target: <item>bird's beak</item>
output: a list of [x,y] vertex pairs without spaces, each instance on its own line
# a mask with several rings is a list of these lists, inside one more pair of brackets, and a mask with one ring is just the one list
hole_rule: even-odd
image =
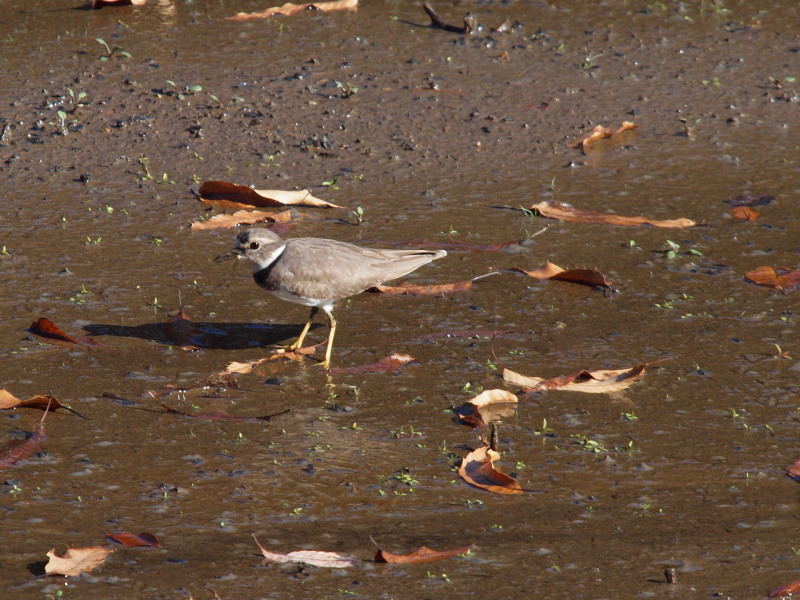
[[214,262],[222,262],[227,261],[234,258],[241,258],[242,254],[240,250],[235,248],[227,253],[219,255],[215,257]]

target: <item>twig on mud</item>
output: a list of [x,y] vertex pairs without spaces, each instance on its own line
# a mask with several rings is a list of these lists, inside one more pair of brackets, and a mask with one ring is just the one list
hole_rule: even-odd
[[436,13],[427,0],[422,6],[426,13],[430,17],[432,26],[438,28],[451,32],[472,35],[478,28],[477,18],[471,13],[466,13],[464,17],[464,26],[459,26],[453,25],[446,22]]

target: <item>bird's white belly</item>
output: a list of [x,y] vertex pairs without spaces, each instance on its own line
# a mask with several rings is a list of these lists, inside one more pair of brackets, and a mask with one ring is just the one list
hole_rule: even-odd
[[303,305],[321,308],[327,312],[331,311],[333,306],[334,300],[310,298],[305,297],[294,294],[284,289],[278,289],[280,290],[270,291],[271,294],[283,300]]

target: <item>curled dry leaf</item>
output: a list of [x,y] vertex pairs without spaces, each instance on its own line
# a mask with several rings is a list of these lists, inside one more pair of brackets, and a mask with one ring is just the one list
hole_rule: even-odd
[[126,547],[161,547],[158,539],[155,535],[145,532],[136,534],[128,532],[118,532],[116,533],[106,533],[107,538]]
[[567,147],[574,148],[581,148],[584,152],[588,146],[600,140],[614,136],[620,133],[638,128],[639,125],[624,120],[622,124],[619,128],[606,128],[600,125],[596,126],[591,132],[582,136],[571,142],[567,143]]
[[163,403],[159,404],[169,413],[202,420],[229,421],[234,422],[243,422],[255,420],[266,421],[270,421],[272,417],[288,413],[290,409],[287,409],[278,413],[264,416],[243,417],[227,415],[218,411],[214,411],[209,413],[187,413],[173,408]]
[[248,13],[241,12],[231,17],[227,17],[226,20],[239,21],[245,21],[253,19],[259,19],[268,18],[274,15],[278,15],[291,16],[305,10],[318,10],[322,12],[328,12],[342,10],[353,11],[357,9],[358,4],[358,0],[334,0],[334,1],[299,4],[287,3],[279,7],[272,7],[260,12]]
[[516,412],[518,399],[516,395],[504,390],[495,389],[486,390],[468,402],[454,409],[455,413],[462,423],[477,428],[482,427],[489,423],[498,421],[505,417],[512,417]]
[[71,548],[66,551],[63,557],[56,556],[54,548],[46,554],[50,559],[45,566],[45,572],[50,575],[77,576],[84,572],[90,571],[94,569],[104,562],[108,555],[115,550],[97,546],[92,547],[78,548]]
[[222,206],[228,206],[240,208],[261,207],[268,207],[292,205],[328,208],[344,208],[342,207],[314,197],[308,190],[287,191],[279,190],[256,190],[247,186],[239,185],[223,181],[208,181],[201,184],[198,192],[201,200],[205,202]]
[[345,368],[333,368],[329,371],[334,374],[352,374],[375,373],[391,373],[416,360],[415,358],[407,354],[398,353],[394,353],[376,362],[355,367]]
[[772,598],[779,597],[787,596],[791,596],[796,593],[800,592],[800,581],[797,581],[784,586],[779,587],[774,589],[769,592],[768,597]]
[[263,222],[286,223],[291,220],[291,212],[287,210],[277,213],[269,213],[262,211],[256,211],[240,210],[232,214],[218,214],[205,221],[196,221],[191,224],[191,229],[198,230],[204,230],[222,228],[232,228],[241,225],[251,225]]
[[503,379],[512,384],[522,386],[526,392],[541,392],[549,390],[555,390],[576,391],[588,393],[609,393],[622,390],[630,386],[643,376],[646,367],[654,362],[643,363],[628,369],[612,370],[581,371],[574,374],[545,380],[542,378],[525,376],[506,368],[503,373]]
[[230,374],[249,374],[258,367],[268,362],[283,359],[295,361],[301,361],[303,357],[316,353],[314,352],[326,343],[325,342],[311,346],[304,347],[297,350],[281,349],[270,356],[253,361],[243,362],[233,362],[229,363],[224,372]]
[[731,211],[731,215],[735,218],[740,220],[753,221],[760,217],[761,213],[750,207],[746,206],[736,206]]
[[788,469],[787,474],[789,477],[796,481],[800,481],[800,455],[797,458],[790,468]]
[[146,4],[147,0],[90,0],[90,6],[92,10],[97,10],[105,6],[129,6],[127,5],[141,6]]
[[403,555],[390,553],[379,548],[374,558],[375,562],[381,563],[402,564],[415,564],[433,562],[438,560],[460,556],[469,553],[475,545],[471,545],[466,547],[450,550],[440,551],[436,551],[424,546],[409,554]]
[[613,225],[628,226],[650,225],[661,228],[684,228],[696,225],[694,221],[684,218],[665,220],[655,220],[644,217],[623,216],[619,215],[579,209],[557,202],[551,202],[543,201],[530,207],[545,217],[570,222]]
[[13,466],[19,462],[40,451],[41,451],[41,443],[46,439],[45,428],[45,419],[49,411],[49,403],[38,426],[30,436],[21,442],[12,445],[4,452],[0,456],[0,469]]
[[102,347],[102,344],[96,342],[90,338],[80,338],[71,336],[62,331],[57,325],[47,318],[42,317],[33,322],[28,329],[29,332],[53,342],[70,345],[86,345],[96,347]]
[[748,280],[758,285],[775,288],[784,292],[800,285],[800,270],[793,270],[783,267],[778,267],[762,266],[746,273],[745,276]]
[[514,267],[512,270],[523,273],[531,277],[542,280],[551,279],[591,286],[603,288],[609,290],[613,289],[610,282],[606,278],[600,271],[593,269],[565,269],[550,262],[546,262],[540,269],[528,270]]
[[354,557],[326,551],[296,551],[285,554],[274,553],[267,550],[259,543],[255,535],[253,534],[254,539],[265,559],[269,561],[280,563],[293,562],[303,563],[320,567],[329,568],[341,568],[352,567],[356,561]]
[[25,400],[19,399],[3,388],[0,392],[0,409],[32,408],[43,410],[55,410],[59,408],[66,408],[54,396],[46,395],[37,395]]
[[462,461],[458,474],[466,481],[472,485],[495,493],[508,494],[521,494],[525,492],[517,480],[496,470],[493,465],[493,461],[499,459],[499,454],[486,445],[469,453]]

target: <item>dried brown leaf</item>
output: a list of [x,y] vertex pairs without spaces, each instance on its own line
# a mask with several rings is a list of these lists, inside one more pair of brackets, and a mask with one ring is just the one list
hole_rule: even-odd
[[746,206],[736,206],[731,211],[731,215],[735,218],[740,220],[753,221],[757,219],[761,216],[761,213],[750,207]]
[[71,336],[62,331],[57,325],[47,318],[42,317],[33,322],[28,329],[28,331],[47,340],[64,344],[85,345],[96,347],[102,347],[102,344],[96,342],[90,338],[80,338]]
[[524,273],[531,277],[543,280],[550,279],[609,289],[612,288],[611,284],[600,271],[593,269],[565,269],[547,261],[543,266],[538,269],[532,270],[527,270],[515,267],[511,270]]
[[126,6],[131,5],[138,6],[142,6],[146,4],[147,0],[90,0],[90,6],[92,10],[97,10],[102,8],[105,6]]
[[619,128],[607,128],[601,125],[597,125],[591,132],[582,136],[571,142],[567,143],[567,147],[574,148],[580,148],[585,151],[588,146],[600,140],[611,137],[623,132],[638,128],[639,125],[624,120],[622,124]]
[[296,551],[285,554],[274,553],[267,550],[259,543],[255,535],[253,534],[254,539],[265,559],[269,561],[280,563],[293,562],[303,563],[320,567],[329,568],[341,568],[352,567],[357,560],[353,557],[333,552],[321,551]]
[[54,411],[59,408],[66,408],[54,396],[46,395],[37,395],[22,401],[6,390],[4,389],[0,391],[0,409],[32,408],[42,410],[47,410],[49,405],[49,410]]
[[768,597],[772,598],[786,596],[791,596],[796,593],[800,592],[800,581],[796,581],[785,586],[782,586],[774,589],[769,592]]
[[13,466],[19,462],[40,451],[41,451],[41,443],[46,439],[45,426],[45,419],[50,411],[46,408],[44,413],[37,427],[29,437],[18,443],[11,445],[0,457],[0,469]]
[[460,556],[469,553],[475,545],[471,545],[466,547],[450,550],[440,551],[436,551],[424,546],[409,554],[401,555],[388,552],[379,548],[374,558],[375,562],[381,563],[402,564],[416,564],[432,562],[439,560]]
[[509,383],[523,387],[526,392],[538,392],[550,390],[578,391],[588,393],[609,393],[619,391],[630,386],[643,376],[645,368],[653,362],[640,364],[628,369],[588,371],[584,370],[574,374],[545,380],[542,378],[525,376],[506,368],[503,373],[503,379]]
[[458,474],[466,481],[472,485],[495,493],[506,494],[521,494],[525,492],[517,480],[496,470],[493,465],[493,461],[499,458],[498,453],[492,450],[487,446],[483,446],[469,453],[462,461]]
[[537,204],[533,204],[531,208],[538,211],[543,217],[570,222],[613,225],[628,226],[650,225],[661,228],[684,228],[696,225],[694,221],[684,218],[665,220],[655,220],[644,217],[632,217],[579,209],[557,202],[543,201]]
[[223,373],[249,374],[258,367],[268,362],[285,359],[295,361],[300,361],[304,357],[315,353],[325,342],[311,346],[304,347],[298,350],[280,349],[273,354],[267,357],[252,361],[244,362],[230,362]]
[[513,416],[516,412],[518,401],[517,396],[505,390],[495,389],[486,390],[468,402],[454,409],[455,413],[462,423],[477,428],[482,427],[489,423],[498,421],[505,417]]
[[92,547],[78,548],[71,548],[66,551],[63,557],[56,556],[54,548],[46,554],[50,559],[45,566],[45,573],[52,575],[77,576],[85,572],[91,571],[104,562],[108,555],[115,550],[97,546]]
[[417,359],[407,354],[398,353],[394,353],[376,362],[360,366],[345,368],[333,368],[329,371],[334,374],[351,374],[374,373],[390,373],[398,370],[409,363]]
[[746,273],[745,276],[748,280],[758,285],[775,288],[784,292],[800,285],[800,270],[794,270],[783,267],[778,267],[762,266]]
[[262,211],[256,211],[240,210],[232,214],[218,214],[205,221],[196,221],[191,224],[191,229],[198,230],[204,230],[222,228],[232,228],[241,225],[251,225],[263,222],[286,223],[291,220],[291,212],[287,210],[277,213],[269,213]]
[[331,208],[344,208],[342,207],[314,197],[308,190],[287,191],[281,190],[258,190],[245,186],[223,181],[209,181],[202,183],[199,189],[200,199],[205,202],[222,206],[228,206],[240,208],[261,207],[270,207],[290,205]]
[[226,20],[239,21],[245,21],[253,19],[259,19],[268,18],[274,15],[292,16],[304,10],[318,10],[322,12],[328,12],[340,10],[355,11],[358,5],[358,0],[333,0],[335,1],[309,3],[299,4],[287,3],[281,6],[269,8],[263,11],[250,13],[241,12],[231,17],[227,17]]
[[118,532],[116,533],[106,533],[107,538],[126,547],[161,547],[158,539],[155,535],[145,532],[136,534],[128,532]]

